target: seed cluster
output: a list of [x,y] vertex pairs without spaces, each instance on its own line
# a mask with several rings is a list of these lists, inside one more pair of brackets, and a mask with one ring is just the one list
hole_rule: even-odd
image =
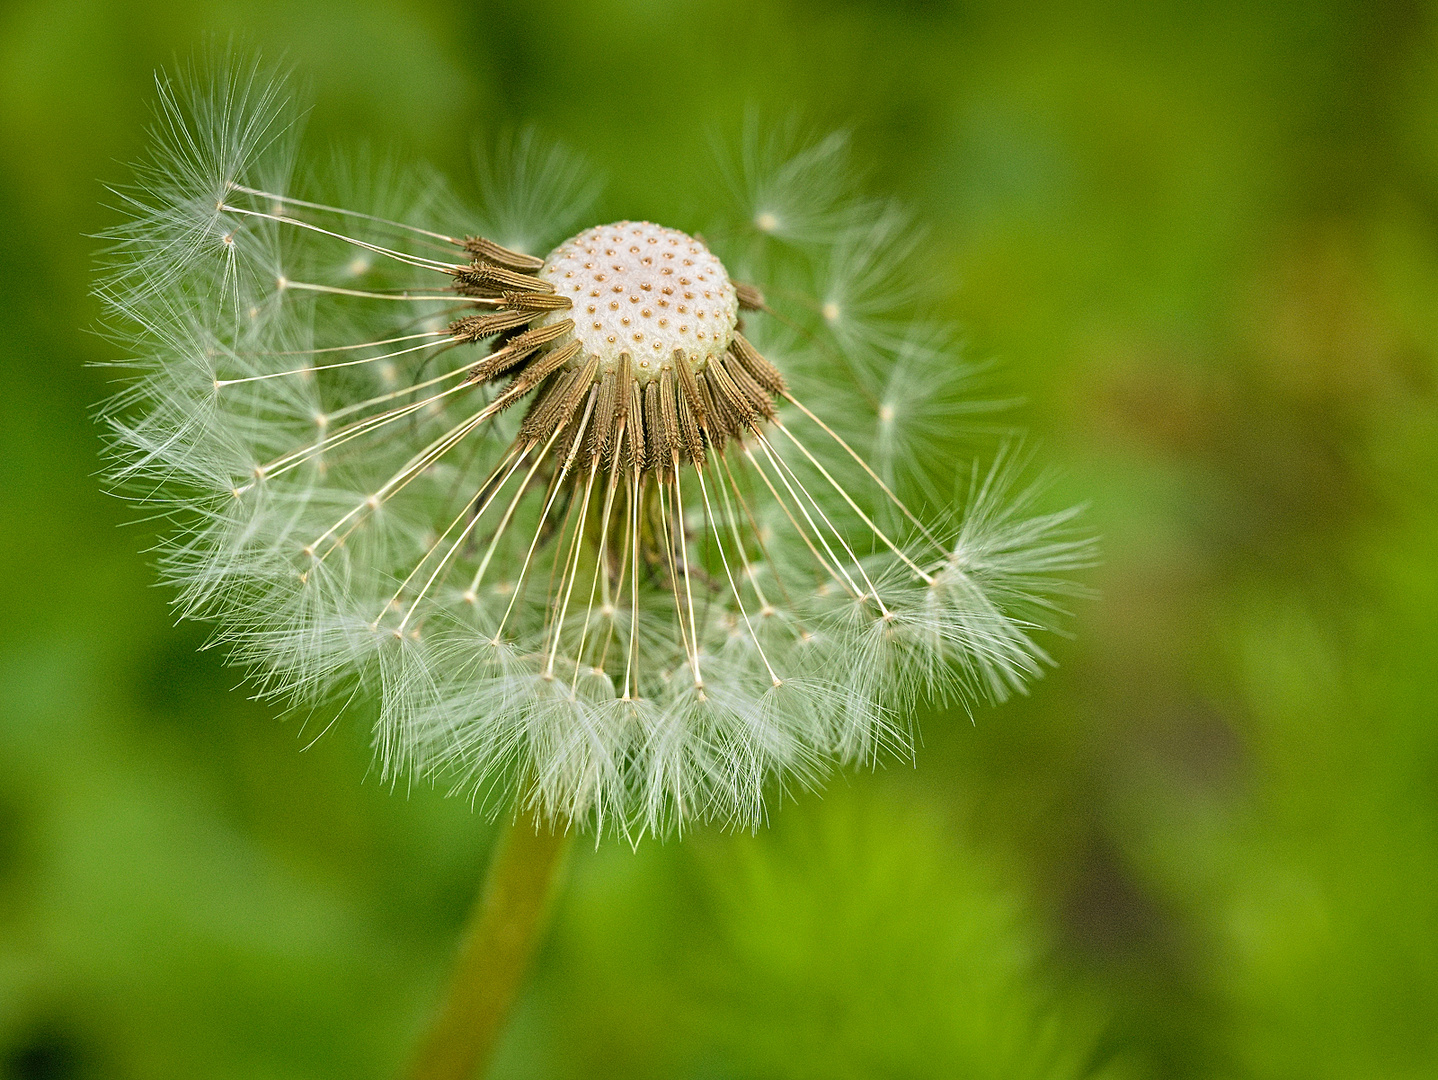
[[473,262],[454,271],[457,291],[487,310],[457,319],[449,329],[458,343],[496,337],[493,351],[470,371],[471,381],[511,378],[498,400],[503,407],[536,390],[518,436],[522,447],[555,441],[558,454],[581,467],[671,472],[684,462],[702,466],[707,449],[716,451],[774,413],[774,396],[784,393],[784,379],[738,331],[740,299],[758,294],[732,284],[722,264],[701,241],[679,231],[643,222],[621,222],[586,230],[557,247],[545,261],[509,250],[480,237],[466,241]]
[[[1036,513],[1022,457],[1003,452],[988,472],[971,471],[965,511],[951,517],[942,498],[921,518],[895,492],[932,489],[951,465],[943,432],[970,412],[946,390],[969,369],[949,352],[947,332],[903,323],[909,242],[893,213],[844,179],[835,138],[777,157],[778,142],[744,145],[746,212],[718,229],[745,240],[746,271],[776,285],[772,307],[757,286],[733,281],[703,239],[640,221],[604,225],[528,255],[424,216],[449,202],[426,179],[352,177],[385,205],[335,206],[274,182],[295,172],[288,92],[250,63],[162,84],[154,151],[121,199],[127,209],[97,295],[135,371],[104,411],[113,482],[165,524],[160,562],[182,616],[214,619],[214,640],[253,670],[259,691],[309,709],[375,695],[373,738],[382,780],[430,779],[518,816],[637,837],[708,819],[750,828],[766,821],[765,796],[816,786],[831,762],[872,762],[883,747],[906,753],[919,702],[1003,700],[1046,664],[1037,632],[1073,590],[1059,575],[1090,562],[1090,542],[1069,531],[1074,512]],[[495,172],[513,234],[549,240],[588,185],[567,159],[524,138]],[[868,386],[815,369],[824,397],[811,410],[800,367],[788,388],[743,323],[781,322],[837,365],[857,346]]]

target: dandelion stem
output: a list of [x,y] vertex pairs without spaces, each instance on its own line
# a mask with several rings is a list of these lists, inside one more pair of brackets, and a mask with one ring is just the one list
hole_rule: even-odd
[[521,815],[507,826],[500,838],[482,890],[471,913],[442,1004],[425,1033],[407,1074],[408,1080],[472,1080],[490,1060],[504,1030],[506,1018],[519,991],[543,929],[570,842],[570,832],[562,822],[538,826]]

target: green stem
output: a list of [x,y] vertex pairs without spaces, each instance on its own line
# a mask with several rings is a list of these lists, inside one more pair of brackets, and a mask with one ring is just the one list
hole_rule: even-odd
[[521,986],[541,932],[571,838],[562,825],[536,827],[532,821],[518,819],[509,824],[500,838],[483,888],[472,910],[444,1000],[425,1034],[406,1076],[411,1080],[471,1080],[482,1065],[486,1066],[504,1029],[505,1019]]

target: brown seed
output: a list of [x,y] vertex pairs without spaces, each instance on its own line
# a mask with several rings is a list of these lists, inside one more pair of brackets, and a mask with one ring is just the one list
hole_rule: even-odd
[[456,290],[462,295],[481,297],[499,297],[506,291],[551,293],[555,291],[554,286],[547,281],[492,264],[477,260],[469,266],[455,268],[452,273],[456,281]]
[[[549,384],[536,400],[521,425],[519,440],[531,446],[547,441],[556,431],[567,427],[588,390],[592,387],[599,362],[591,359],[581,368],[569,369]],[[580,347],[577,341],[572,344],[576,354]]]
[[678,458],[684,447],[678,416],[675,381],[672,369],[667,368],[661,372],[659,383],[659,402],[665,442],[663,460],[672,468],[676,466]]
[[538,386],[549,376],[564,367],[579,353],[581,346],[577,341],[571,341],[560,347],[542,354],[531,362],[516,378],[505,393],[513,393],[517,396],[524,394]]
[[761,290],[755,286],[735,282],[734,286],[740,309],[756,311],[765,309],[765,299]]
[[726,358],[723,367],[733,386],[753,411],[753,415],[772,419],[775,413],[772,399],[731,352]]
[[731,420],[727,410],[716,398],[711,386],[707,371],[698,375],[696,380],[705,411],[705,421],[702,427],[704,436],[710,448],[721,453],[728,439],[737,433],[737,429]]
[[520,272],[536,271],[543,266],[545,260],[509,249],[483,237],[471,236],[465,238],[464,249],[477,259]]
[[[678,427],[684,454],[696,468],[702,468],[704,464],[704,444],[695,410],[691,405],[688,397],[681,389],[676,396]],[[698,393],[696,384],[695,397],[697,401]]]
[[646,441],[648,445],[647,467],[666,475],[670,468],[671,453],[661,413],[660,394],[660,379],[651,379],[644,389],[644,420]]
[[628,463],[633,470],[641,472],[648,468],[645,422],[643,406],[643,393],[638,383],[633,381],[632,373],[621,368],[621,380],[628,379],[629,391],[629,406],[626,417],[626,430],[628,437]]
[[607,455],[618,417],[616,406],[618,383],[617,373],[612,369],[603,374],[599,383],[599,392],[593,416],[590,421],[587,443],[588,454],[591,468],[595,467],[600,459]]
[[509,291],[502,293],[503,304],[507,308],[526,311],[547,311],[567,309],[572,306],[572,301],[567,297],[555,294]]
[[477,342],[493,335],[525,325],[537,318],[540,313],[532,312],[501,311],[487,314],[467,316],[454,321],[448,329],[452,337],[458,342]]
[[775,367],[765,359],[743,335],[736,332],[729,347],[730,354],[736,357],[757,383],[772,394],[783,396],[787,389],[784,379]]
[[532,328],[517,335],[502,348],[492,353],[473,367],[468,376],[469,381],[487,381],[517,365],[537,349],[558,340],[571,332],[574,326],[572,320],[565,319],[550,325]]
[[675,349],[672,357],[678,383],[684,397],[688,402],[697,424],[703,424],[705,417],[704,405],[700,397],[694,370],[687,359],[683,350]]

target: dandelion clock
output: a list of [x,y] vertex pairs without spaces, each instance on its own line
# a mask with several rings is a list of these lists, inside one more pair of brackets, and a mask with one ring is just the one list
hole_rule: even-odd
[[298,123],[285,86],[256,65],[230,62],[162,81],[151,155],[127,188],[100,293],[133,375],[105,408],[116,487],[166,523],[159,561],[181,616],[203,619],[264,696],[372,723],[376,761],[385,778],[437,781],[518,822],[496,861],[447,1001],[417,1060],[414,1076],[469,1076],[519,977],[565,833],[673,833],[703,822],[754,828],[784,794],[815,787],[831,768],[909,750],[916,703],[1001,701],[1047,661],[1037,636],[1057,615],[1067,573],[1092,555],[1070,512],[1040,513],[1013,451],[982,465],[945,459],[976,406],[965,397],[970,374],[944,326],[916,319],[905,272],[916,241],[899,211],[849,190],[842,139],[802,142],[755,132],[710,188],[730,196],[680,222],[591,219],[595,190],[572,155],[523,136],[493,162],[478,210],[468,209],[432,174],[349,164],[322,181],[297,157]]

